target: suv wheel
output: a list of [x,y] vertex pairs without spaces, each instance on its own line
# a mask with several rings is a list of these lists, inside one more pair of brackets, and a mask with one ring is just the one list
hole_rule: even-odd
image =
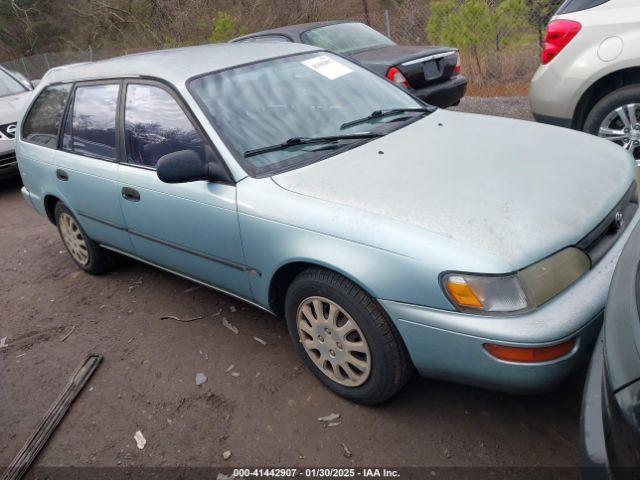
[[92,274],[99,274],[104,273],[111,269],[115,265],[116,255],[113,253],[102,248],[95,242],[88,237],[76,219],[66,206],[62,202],[57,202],[54,213],[57,227],[64,244],[67,250],[74,261],[80,268]]
[[640,159],[640,85],[632,85],[617,90],[602,98],[591,110],[585,122],[584,131],[614,142],[632,153],[635,159]]
[[299,274],[288,289],[285,302],[285,314],[289,331],[297,351],[303,358],[307,366],[319,380],[336,393],[351,400],[365,404],[378,404],[388,399],[404,386],[413,371],[407,352],[398,332],[379,305],[354,283],[334,272],[313,267]]

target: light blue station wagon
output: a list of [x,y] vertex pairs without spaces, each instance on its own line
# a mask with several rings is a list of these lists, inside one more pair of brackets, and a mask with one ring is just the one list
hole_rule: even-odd
[[25,200],[57,226],[74,263],[91,274],[111,269],[118,252],[224,292],[286,319],[293,343],[311,371],[330,389],[359,403],[380,403],[399,391],[415,368],[425,377],[447,379],[506,391],[531,392],[547,388],[570,376],[586,359],[599,330],[609,283],[620,252],[638,218],[634,161],[627,151],[596,137],[533,123],[440,110],[427,105],[381,77],[337,55],[305,45],[260,43],[205,46],[147,53],[53,69],[41,80],[18,131],[17,153]]

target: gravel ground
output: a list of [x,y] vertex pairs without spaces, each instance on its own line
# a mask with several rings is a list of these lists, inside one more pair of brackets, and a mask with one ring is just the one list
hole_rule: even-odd
[[528,97],[514,96],[516,97],[466,97],[462,99],[460,104],[456,107],[451,108],[451,110],[493,115],[516,118],[520,119],[533,121],[534,119],[531,113],[529,104]]
[[[373,408],[360,406],[341,399],[322,387],[295,357],[284,323],[250,306],[135,261],[123,260],[115,272],[102,276],[91,276],[79,271],[67,255],[54,227],[36,214],[20,197],[18,181],[0,181],[0,259],[0,338],[7,336],[7,347],[0,350],[0,465],[7,465],[23,444],[75,369],[89,352],[102,353],[105,359],[39,457],[38,466],[306,466],[490,466],[494,467],[575,466],[577,462],[577,435],[583,374],[578,374],[559,389],[541,396],[512,396],[444,382],[416,378],[388,404]],[[526,98],[481,99],[465,98],[458,109],[527,117]],[[316,418],[335,412],[341,414],[339,426],[326,427]],[[140,429],[147,440],[144,450],[137,449],[134,434]],[[223,316],[240,330],[236,336],[221,324]],[[160,317],[167,315],[185,319],[201,316],[205,318],[186,323]],[[208,381],[197,387],[196,373],[205,373]],[[223,460],[224,451],[231,451],[231,458]],[[266,341],[266,346],[254,340],[254,336]],[[343,444],[353,453],[345,456]]]

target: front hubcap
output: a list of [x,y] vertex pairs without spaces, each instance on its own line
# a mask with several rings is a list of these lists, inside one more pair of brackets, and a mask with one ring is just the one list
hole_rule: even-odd
[[371,354],[366,340],[358,325],[349,314],[336,303],[326,298],[315,296],[306,298],[300,305],[297,312],[297,325],[300,341],[311,359],[323,374],[335,382],[345,386],[354,387],[361,385],[368,379],[371,371]]
[[59,218],[60,231],[64,242],[68,250],[74,259],[81,265],[86,266],[90,260],[86,243],[80,227],[72,216],[66,213],[62,213]]
[[616,109],[607,115],[601,124],[599,131],[599,136],[618,144],[632,153],[635,159],[640,159],[640,104],[636,103],[624,105]]

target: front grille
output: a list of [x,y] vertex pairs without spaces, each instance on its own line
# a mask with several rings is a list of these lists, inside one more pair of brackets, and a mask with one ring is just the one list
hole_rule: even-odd
[[577,245],[589,255],[592,265],[596,264],[608,251],[625,230],[636,212],[638,208],[638,194],[635,180],[620,201],[597,227],[583,238]]
[[16,157],[14,152],[11,152],[11,153],[0,155],[0,166],[5,165],[16,162]]

